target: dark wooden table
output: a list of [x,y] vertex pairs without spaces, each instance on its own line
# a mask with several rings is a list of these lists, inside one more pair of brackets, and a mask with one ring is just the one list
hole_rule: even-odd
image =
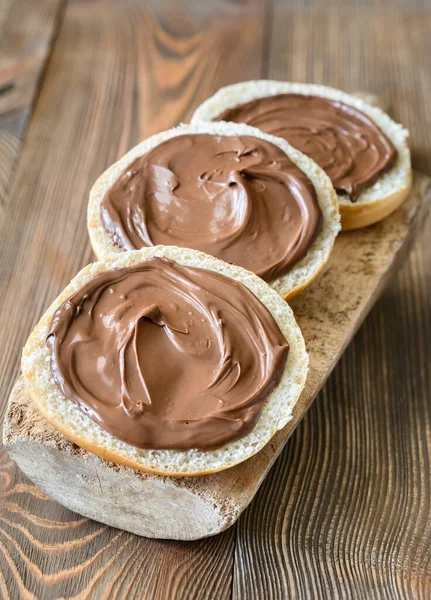
[[[87,193],[97,175],[138,140],[189,118],[197,105],[220,86],[240,80],[261,77],[323,83],[350,90],[368,90],[390,98],[393,116],[410,128],[415,169],[431,174],[431,4],[425,1],[361,1],[339,2],[256,0],[0,0],[0,384],[0,417],[18,372],[20,349],[41,313],[81,266],[93,259],[85,228]],[[430,446],[431,272],[431,223],[429,219],[407,262],[384,293],[267,478],[254,501],[235,527],[211,539],[186,543],[147,540],[88,521],[53,502],[27,481],[0,449],[0,597],[9,598],[321,598],[431,598]]]

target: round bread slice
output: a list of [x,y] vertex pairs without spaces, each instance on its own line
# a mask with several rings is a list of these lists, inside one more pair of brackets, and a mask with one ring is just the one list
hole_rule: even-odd
[[322,229],[304,257],[296,263],[289,271],[270,282],[271,286],[288,301],[308,286],[318,275],[328,260],[336,237],[340,229],[340,216],[337,196],[329,178],[321,168],[308,157],[292,147],[283,139],[266,134],[256,128],[241,124],[218,122],[212,123],[185,124],[155,135],[140,143],[102,174],[91,189],[88,208],[87,223],[91,244],[97,258],[101,259],[113,254],[124,252],[111,238],[103,225],[100,208],[105,195],[125,169],[137,158],[145,154],[166,140],[178,136],[189,134],[205,134],[229,136],[253,136],[267,141],[281,148],[292,162],[305,173],[315,188],[317,199],[323,218]]
[[369,104],[362,99],[333,88],[320,85],[273,81],[269,80],[258,80],[239,83],[222,88],[198,107],[194,114],[191,123],[196,124],[215,119],[226,110],[259,98],[291,93],[316,96],[342,102],[355,108],[368,116],[390,140],[396,149],[398,154],[395,164],[371,186],[363,191],[354,203],[347,195],[339,194],[339,199],[342,229],[347,230],[361,228],[379,221],[387,216],[400,206],[410,190],[412,178],[410,152],[407,143],[409,132],[379,108]]
[[[48,422],[74,443],[104,459],[137,469],[164,475],[189,476],[217,472],[231,467],[249,458],[265,446],[278,430],[282,429],[292,417],[292,410],[302,391],[307,377],[308,358],[302,333],[296,322],[291,309],[269,285],[252,273],[242,268],[228,264],[198,251],[170,246],[157,246],[115,255],[87,266],[76,276],[49,308],[33,331],[24,348],[22,359],[22,372],[31,397]],[[52,377],[49,351],[46,344],[46,339],[54,312],[61,304],[100,272],[142,263],[154,257],[165,257],[183,265],[211,270],[240,282],[250,290],[270,312],[289,345],[289,352],[284,372],[278,385],[267,397],[262,413],[254,428],[245,436],[214,451],[190,450],[144,450],[130,445],[112,436],[79,410],[77,406],[63,395]]]

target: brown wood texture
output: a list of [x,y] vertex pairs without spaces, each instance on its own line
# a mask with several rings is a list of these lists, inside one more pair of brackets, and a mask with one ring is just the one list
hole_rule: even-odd
[[[190,543],[148,541],[86,521],[49,500],[23,477],[2,452],[0,466],[0,597],[235,598],[335,597],[344,598],[425,598],[431,596],[430,547],[430,384],[427,370],[431,351],[431,263],[428,245],[431,224],[428,219],[421,240],[364,325],[236,528],[209,540]],[[411,129],[415,168],[431,172],[430,113],[426,106],[431,94],[431,11],[426,2],[323,4],[315,2],[216,2],[69,1],[34,107],[26,138],[5,202],[5,225],[0,241],[1,311],[0,378],[2,407],[17,374],[20,349],[37,318],[68,280],[91,256],[85,232],[85,199],[91,183],[105,167],[141,137],[189,117],[194,107],[217,87],[236,80],[265,76],[328,83],[350,90],[365,89],[390,97],[394,115]],[[21,0],[5,4],[21,6]],[[34,2],[37,8],[50,3]]]
[[0,0],[0,224],[2,221],[8,188],[19,153],[29,117],[38,86],[62,13],[63,0],[40,0],[36,3],[32,0]]

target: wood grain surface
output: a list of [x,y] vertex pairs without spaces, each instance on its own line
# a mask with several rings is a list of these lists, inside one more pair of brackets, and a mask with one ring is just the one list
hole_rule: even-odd
[[62,13],[63,0],[40,0],[36,3],[32,0],[0,0],[0,223],[3,217],[7,191],[25,132],[28,120],[43,70],[50,52],[51,45]]
[[[0,459],[0,597],[11,598],[192,598],[427,598],[431,596],[430,457],[431,260],[429,246],[431,223],[429,218],[408,262],[387,289],[259,491],[258,496],[234,528],[212,539],[189,543],[149,541],[90,522],[52,502],[25,479],[2,452]],[[25,105],[31,114],[22,149],[14,143],[3,154],[1,188],[6,191],[0,241],[1,310],[0,379],[2,408],[17,375],[20,347],[49,302],[91,256],[85,230],[86,196],[93,181],[107,165],[143,136],[188,118],[198,103],[220,86],[233,81],[264,76],[337,85],[348,90],[367,89],[390,98],[393,115],[410,128],[415,168],[431,174],[431,114],[427,105],[431,96],[431,7],[427,1],[385,3],[377,0],[324,4],[316,1],[274,2],[99,0],[70,0],[67,4],[34,0],[18,21],[23,23],[33,9],[36,16],[24,34],[39,41],[38,57],[54,42],[43,76],[25,92]],[[23,0],[1,1],[0,26]],[[47,6],[51,8],[49,29],[45,18]]]

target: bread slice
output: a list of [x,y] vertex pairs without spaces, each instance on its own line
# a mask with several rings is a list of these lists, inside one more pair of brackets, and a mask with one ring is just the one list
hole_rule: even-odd
[[390,170],[383,174],[373,185],[362,192],[354,203],[344,193],[339,195],[342,230],[347,230],[361,228],[379,221],[394,211],[403,202],[411,187],[412,178],[410,152],[407,143],[409,132],[401,125],[396,123],[381,109],[366,102],[362,99],[333,88],[320,85],[261,80],[235,84],[222,88],[199,106],[192,118],[193,124],[211,121],[226,110],[262,97],[293,93],[307,95],[313,95],[342,102],[359,110],[373,120],[394,145],[398,153],[397,160]]
[[312,282],[327,262],[336,237],[340,229],[340,217],[337,196],[327,175],[309,158],[295,149],[282,139],[266,134],[255,128],[242,124],[220,123],[199,123],[190,125],[184,124],[153,136],[136,146],[100,176],[90,191],[87,222],[89,235],[94,252],[99,259],[125,251],[116,245],[106,231],[101,219],[100,206],[106,193],[129,164],[166,140],[178,136],[189,134],[207,134],[231,136],[254,136],[279,146],[286,154],[309,178],[316,190],[318,202],[323,215],[323,224],[322,229],[306,255],[292,267],[290,271],[271,282],[271,286],[287,300],[295,296]]
[[[22,361],[22,372],[30,395],[44,417],[60,432],[79,446],[105,459],[115,463],[159,474],[180,476],[205,474],[224,470],[249,458],[265,446],[275,433],[286,425],[292,417],[292,410],[300,395],[305,384],[308,367],[308,358],[303,337],[290,308],[274,290],[257,276],[242,268],[228,264],[198,251],[170,246],[158,246],[114,255],[85,267],[72,281],[49,308],[36,327],[24,347]],[[286,367],[279,384],[269,395],[257,424],[249,434],[214,451],[190,450],[185,451],[167,450],[142,450],[121,441],[105,431],[79,410],[76,405],[63,395],[52,378],[50,367],[49,352],[45,342],[53,315],[60,304],[100,272],[141,263],[153,257],[166,257],[184,265],[208,269],[220,273],[244,284],[266,307],[271,313],[290,346]]]

